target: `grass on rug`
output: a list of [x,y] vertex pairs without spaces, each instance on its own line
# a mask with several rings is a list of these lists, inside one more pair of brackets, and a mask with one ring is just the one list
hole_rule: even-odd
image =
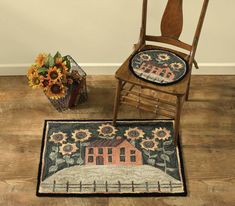
[[175,147],[173,139],[173,128],[174,122],[171,120],[162,120],[118,121],[116,127],[113,127],[111,121],[86,121],[64,120],[47,120],[45,123],[42,146],[42,150],[39,168],[37,191],[37,196],[83,196],[91,195],[95,196],[100,195],[123,196],[159,196],[186,195],[186,188],[183,170],[181,154],[179,146]]

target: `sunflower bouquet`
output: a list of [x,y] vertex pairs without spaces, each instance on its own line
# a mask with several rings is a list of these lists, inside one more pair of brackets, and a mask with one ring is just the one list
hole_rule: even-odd
[[57,110],[60,103],[67,104],[63,107],[69,107],[74,106],[79,102],[79,97],[83,95],[83,100],[86,100],[86,91],[85,78],[86,74],[70,56],[63,56],[58,52],[53,56],[50,54],[42,53],[37,56],[34,64],[32,64],[28,70],[28,74],[27,74],[29,86],[33,88],[41,88],[52,103],[56,104]]

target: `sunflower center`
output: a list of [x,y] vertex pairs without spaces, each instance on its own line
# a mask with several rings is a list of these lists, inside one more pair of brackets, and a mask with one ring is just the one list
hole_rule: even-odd
[[156,134],[160,137],[165,137],[166,136],[166,132],[164,131],[160,131]]
[[61,134],[54,134],[53,137],[54,140],[59,141],[63,140],[63,135]]
[[146,141],[143,143],[144,147],[149,148],[153,148],[154,146],[154,142],[150,140],[148,141]]
[[129,132],[128,131],[128,136],[133,137],[138,137],[140,135],[138,131],[133,130]]
[[58,72],[56,71],[52,71],[50,74],[51,79],[57,79],[58,77]]
[[113,131],[114,130],[110,127],[104,127],[104,129],[103,127],[101,131],[105,134],[112,133]]
[[71,152],[73,149],[74,148],[70,145],[66,145],[63,147],[63,151],[67,152]]
[[148,58],[149,60],[149,56],[147,55],[142,55],[142,58],[147,60]]
[[40,84],[40,79],[38,77],[34,77],[33,80],[33,84],[38,85]]
[[54,84],[53,86],[52,84],[51,91],[51,92],[55,94],[59,94],[61,91],[61,89],[59,85],[58,84]]
[[86,137],[86,133],[84,132],[78,132],[76,135],[77,140],[78,139],[82,139]]
[[49,80],[43,80],[43,86],[45,86],[45,87],[49,85]]

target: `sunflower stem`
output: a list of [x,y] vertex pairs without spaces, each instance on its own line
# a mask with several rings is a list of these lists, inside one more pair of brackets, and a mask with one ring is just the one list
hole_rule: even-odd
[[55,160],[56,165],[57,163],[57,159],[59,151],[59,143],[56,143],[57,147],[57,151],[58,149],[57,154]]
[[[167,166],[166,165],[166,161],[164,157],[164,166],[165,164],[164,169],[165,174],[166,172]],[[164,145],[163,143],[163,154],[165,154],[165,150]]]

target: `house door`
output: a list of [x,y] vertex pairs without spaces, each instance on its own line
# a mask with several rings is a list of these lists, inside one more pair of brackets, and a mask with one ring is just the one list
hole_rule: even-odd
[[96,165],[104,165],[104,158],[101,156],[97,156],[96,159]]

